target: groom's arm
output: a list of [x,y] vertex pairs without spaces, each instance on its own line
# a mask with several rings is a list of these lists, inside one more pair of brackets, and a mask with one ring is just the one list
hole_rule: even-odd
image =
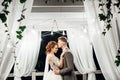
[[63,75],[64,75],[72,71],[74,67],[73,60],[73,54],[72,56],[71,52],[65,53],[66,56],[65,56],[67,67],[60,70],[60,74]]

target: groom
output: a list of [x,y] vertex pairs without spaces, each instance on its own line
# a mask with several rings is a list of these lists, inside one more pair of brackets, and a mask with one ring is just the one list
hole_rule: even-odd
[[61,50],[63,51],[61,55],[62,55],[63,59],[63,68],[59,70],[59,69],[54,70],[54,73],[58,75],[60,74],[61,76],[62,74],[63,80],[76,80],[76,77],[74,71],[73,57],[73,56],[70,51],[68,47],[67,46],[67,38],[62,36],[63,37],[59,37],[58,40],[58,47],[63,49]]

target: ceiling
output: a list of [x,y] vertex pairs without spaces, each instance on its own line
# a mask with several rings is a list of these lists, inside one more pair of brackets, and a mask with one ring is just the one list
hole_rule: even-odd
[[70,0],[66,0],[66,2],[63,2],[63,0],[49,0],[47,4],[46,5],[45,0],[34,0],[32,8],[32,13],[36,13],[47,12],[84,12],[84,10],[83,1],[79,0],[80,1],[75,1],[74,3]]
[[83,1],[80,1],[80,0],[74,3],[71,2],[71,0],[66,0],[68,1],[64,3],[64,2],[61,1],[63,0],[59,0],[59,3],[58,0],[49,0],[49,1],[46,5],[45,0],[34,0],[33,2],[32,9],[32,13],[31,15],[28,23],[32,26],[33,25],[39,29],[47,30],[53,26],[53,21],[56,20],[58,25],[61,26],[58,28],[62,29],[71,28],[71,27],[74,28],[72,27],[76,28],[80,27],[85,26],[87,25],[85,12],[84,8]]

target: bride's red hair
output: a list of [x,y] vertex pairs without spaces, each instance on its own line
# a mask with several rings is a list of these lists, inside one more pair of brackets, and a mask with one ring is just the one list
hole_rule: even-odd
[[54,46],[58,44],[54,41],[49,41],[46,47],[46,54],[50,53],[52,49],[52,48],[56,47]]

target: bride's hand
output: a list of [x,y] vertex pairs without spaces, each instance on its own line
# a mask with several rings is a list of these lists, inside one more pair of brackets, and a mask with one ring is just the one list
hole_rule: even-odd
[[59,69],[55,69],[54,72],[57,76],[58,75],[60,74],[60,70]]
[[63,58],[64,54],[65,53],[61,53],[60,58]]

